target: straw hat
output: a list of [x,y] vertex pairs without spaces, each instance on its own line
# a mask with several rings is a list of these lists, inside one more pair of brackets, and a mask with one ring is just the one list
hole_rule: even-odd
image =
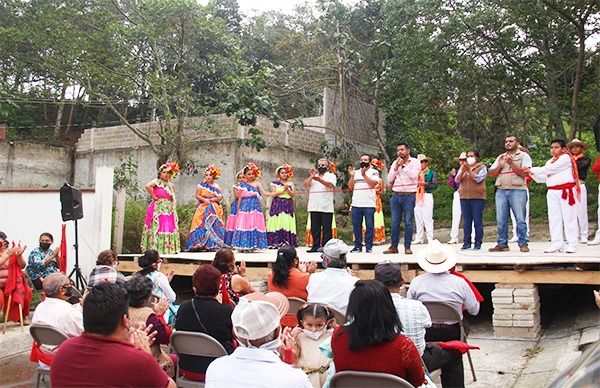
[[587,144],[580,140],[576,138],[566,144],[567,149],[569,149],[569,150],[574,146],[581,146],[583,151],[586,151],[589,147]]
[[417,155],[417,159],[419,162],[424,161],[431,162],[432,160],[432,158],[428,157],[424,154],[419,154]]
[[417,261],[420,267],[427,272],[432,273],[441,273],[449,270],[456,265],[456,254],[454,250],[447,245],[441,243],[437,239],[430,242],[425,250],[418,253]]
[[459,161],[462,160],[466,160],[467,158],[467,153],[465,152],[461,152],[461,153],[458,158],[454,158],[454,159]]

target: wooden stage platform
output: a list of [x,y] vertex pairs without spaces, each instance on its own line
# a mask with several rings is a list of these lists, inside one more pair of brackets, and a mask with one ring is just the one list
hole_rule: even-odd
[[[488,249],[496,243],[485,243],[480,251],[459,251],[461,244],[451,245],[457,250],[457,270],[476,283],[507,283],[514,284],[523,283],[546,284],[581,284],[600,285],[600,246],[580,245],[575,254],[559,253],[544,253],[544,249],[549,246],[549,242],[531,242],[529,253],[521,253],[517,244],[510,244],[510,252],[489,253]],[[417,253],[426,248],[425,244],[412,246],[413,255],[398,254],[386,255],[381,254],[388,246],[384,246],[375,246],[372,253],[348,253],[348,263],[359,277],[368,279],[373,277],[372,272],[375,264],[387,259],[401,264],[405,280],[409,281],[422,272],[417,263]],[[177,254],[163,256],[166,261],[160,269],[165,272],[173,269],[178,276],[191,276],[198,264],[212,262],[215,252],[182,252]],[[273,262],[276,258],[276,250],[265,250],[248,253],[235,252],[236,261],[245,261],[248,268],[248,277],[253,280],[265,279]],[[139,255],[123,254],[119,256],[119,270],[126,273],[138,271],[137,259]],[[306,253],[307,247],[298,247],[298,255],[301,261],[321,261],[320,253]]]

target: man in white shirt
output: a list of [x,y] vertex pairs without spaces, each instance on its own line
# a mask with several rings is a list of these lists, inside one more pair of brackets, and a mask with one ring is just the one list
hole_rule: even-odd
[[567,151],[565,140],[558,139],[551,141],[550,150],[553,159],[548,160],[544,167],[531,167],[532,178],[539,183],[546,183],[548,189],[547,194],[548,219],[551,238],[551,246],[544,252],[549,253],[562,251],[563,245],[563,237],[566,237],[565,253],[575,253],[577,248],[579,231],[577,217],[577,196],[582,193],[578,190],[576,176],[576,164]]
[[[67,301],[72,295],[72,285],[70,280],[63,273],[54,273],[45,278],[43,284],[43,289],[46,295],[46,299],[36,306],[32,319],[32,324],[36,324],[49,326],[63,333],[69,337],[75,337],[80,335],[83,331],[83,319],[81,305],[79,304],[72,305]],[[42,346],[43,351],[51,353],[53,349]]]
[[234,333],[240,345],[231,355],[221,357],[212,362],[206,371],[206,388],[233,388],[237,387],[278,388],[311,388],[312,386],[307,376],[302,370],[296,369],[282,361],[278,352],[281,346],[281,337],[280,315],[274,304],[263,300],[250,300],[246,298],[241,298],[239,303],[235,308],[231,316]]
[[360,158],[360,169],[356,172],[351,164],[348,168],[348,172],[350,176],[348,183],[348,188],[353,191],[352,200],[352,222],[354,238],[354,247],[350,252],[362,252],[362,227],[364,218],[365,230],[365,246],[367,254],[372,252],[374,233],[374,217],[376,205],[376,186],[379,180],[379,174],[375,168],[372,168],[371,163],[372,157],[368,154],[363,154]]
[[313,243],[311,249],[306,252],[322,252],[322,247],[332,238],[332,225],[334,209],[334,195],[333,190],[337,182],[336,174],[329,172],[330,164],[326,158],[320,158],[317,163],[317,171],[311,168],[309,177],[304,180],[303,184],[305,188],[309,189],[309,196],[307,209],[310,215],[311,229],[311,234]]
[[315,273],[311,275],[307,286],[308,298],[308,302],[325,304],[333,307],[345,314],[348,304],[350,294],[354,288],[355,284],[359,279],[348,272],[347,265],[346,256],[349,250],[348,246],[343,241],[336,239],[332,239],[324,246],[322,256],[323,260],[323,264],[326,268],[325,271]]
[[[419,252],[418,264],[427,274],[419,275],[411,281],[407,295],[408,299],[414,299],[423,302],[443,302],[453,307],[462,316],[463,309],[472,315],[478,315],[480,305],[473,292],[465,281],[457,276],[450,274],[449,270],[456,265],[456,252],[448,246],[442,244],[437,240],[433,240],[424,251]],[[431,328],[427,329],[426,341],[447,341],[460,339],[460,327],[458,321],[434,321]]]
[[403,282],[400,265],[388,261],[376,264],[374,272],[375,279],[383,283],[389,290],[401,322],[403,334],[413,341],[429,372],[440,369],[442,373],[441,378],[443,387],[459,387],[464,386],[464,369],[461,355],[458,351],[442,349],[438,344],[425,342],[426,329],[431,327],[432,323],[428,310],[420,301],[404,298],[398,293]]

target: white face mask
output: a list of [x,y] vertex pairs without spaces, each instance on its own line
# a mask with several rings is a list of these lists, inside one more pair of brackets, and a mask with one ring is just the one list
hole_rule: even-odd
[[[277,338],[269,342],[265,343],[258,347],[260,349],[263,349],[272,351],[278,354],[279,354],[278,350],[282,344],[281,341],[280,337],[277,337]],[[245,341],[239,341],[239,343],[242,347],[253,348],[258,348],[254,346],[248,342],[247,344]]]
[[318,331],[311,331],[304,329],[302,329],[303,333],[309,338],[316,341],[317,340],[324,334],[327,329],[326,327]]
[[470,165],[474,165],[476,162],[476,158],[474,157],[467,157],[467,164]]

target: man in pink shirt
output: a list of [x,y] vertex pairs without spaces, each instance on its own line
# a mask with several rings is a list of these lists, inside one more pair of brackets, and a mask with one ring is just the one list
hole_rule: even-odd
[[391,246],[382,253],[387,254],[398,253],[398,249],[401,219],[404,218],[405,227],[404,240],[405,254],[413,254],[410,248],[413,235],[414,223],[414,212],[418,180],[421,169],[421,164],[417,159],[410,156],[410,147],[405,143],[399,143],[397,146],[397,159],[392,163],[387,177],[388,182],[392,184],[392,196],[390,200],[390,204],[392,216],[391,237]]

